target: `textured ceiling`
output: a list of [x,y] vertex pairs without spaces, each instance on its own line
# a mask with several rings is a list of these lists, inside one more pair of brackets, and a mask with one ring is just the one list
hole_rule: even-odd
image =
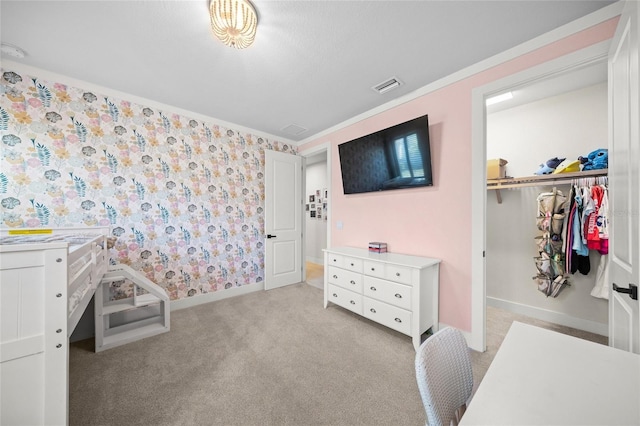
[[[208,1],[2,1],[0,5],[1,41],[23,48],[27,55],[19,62],[162,103],[293,141],[300,141],[475,63],[499,53],[608,5],[613,1],[582,0],[548,1],[298,1],[253,0],[259,15],[258,31],[254,45],[244,50],[230,49],[215,39],[209,26]],[[399,88],[381,95],[370,88],[394,76],[403,83]],[[292,125],[308,129],[297,136],[281,130]]]

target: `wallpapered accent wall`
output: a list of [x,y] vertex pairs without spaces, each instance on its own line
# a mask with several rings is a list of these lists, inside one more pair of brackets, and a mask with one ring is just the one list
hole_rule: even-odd
[[[2,226],[15,228],[26,227],[109,226],[117,241],[111,252],[111,262],[128,264],[165,288],[173,300],[262,281],[264,276],[263,232],[264,228],[264,149],[296,153],[295,148],[282,143],[149,107],[2,69],[0,113],[0,129],[2,136],[0,167],[0,201]],[[115,290],[115,297],[121,297],[126,290]]]

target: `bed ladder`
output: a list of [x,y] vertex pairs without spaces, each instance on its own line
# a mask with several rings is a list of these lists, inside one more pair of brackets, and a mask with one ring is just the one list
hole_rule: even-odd
[[[147,278],[139,272],[124,264],[111,265],[100,282],[95,294],[95,351],[98,352],[166,332],[170,331],[170,315],[169,298],[164,289]],[[110,301],[109,292],[110,285],[115,282],[125,280],[133,283],[133,296],[125,299]],[[144,289],[146,293],[139,295],[139,289]]]

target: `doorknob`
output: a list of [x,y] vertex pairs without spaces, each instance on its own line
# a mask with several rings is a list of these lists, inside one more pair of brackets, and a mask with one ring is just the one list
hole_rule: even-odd
[[267,233],[267,238],[269,239],[278,237],[276,235],[268,234]]
[[613,284],[613,290],[617,292],[622,293],[629,294],[630,297],[634,300],[638,300],[638,286],[630,283],[628,288],[624,288],[618,287],[614,282]]

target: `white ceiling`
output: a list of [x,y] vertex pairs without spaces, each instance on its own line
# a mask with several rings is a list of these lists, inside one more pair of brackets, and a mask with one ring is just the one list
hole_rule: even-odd
[[[20,47],[27,55],[18,62],[194,112],[291,141],[300,141],[462,69],[597,10],[614,2],[593,0],[449,1],[295,1],[253,0],[259,15],[258,31],[254,45],[244,50],[236,50],[225,46],[215,39],[209,26],[208,0],[188,1],[22,1],[1,0],[0,5],[1,41]],[[404,84],[382,95],[373,91],[372,87],[394,76]],[[281,130],[292,125],[308,129],[297,136]]]
[[584,88],[590,86],[607,82],[608,68],[607,62],[604,58],[602,61],[581,67],[562,73],[556,74],[551,77],[532,82],[524,86],[514,88],[509,90],[514,98],[487,106],[487,113],[494,113],[518,106],[534,102],[546,98],[559,95]]

